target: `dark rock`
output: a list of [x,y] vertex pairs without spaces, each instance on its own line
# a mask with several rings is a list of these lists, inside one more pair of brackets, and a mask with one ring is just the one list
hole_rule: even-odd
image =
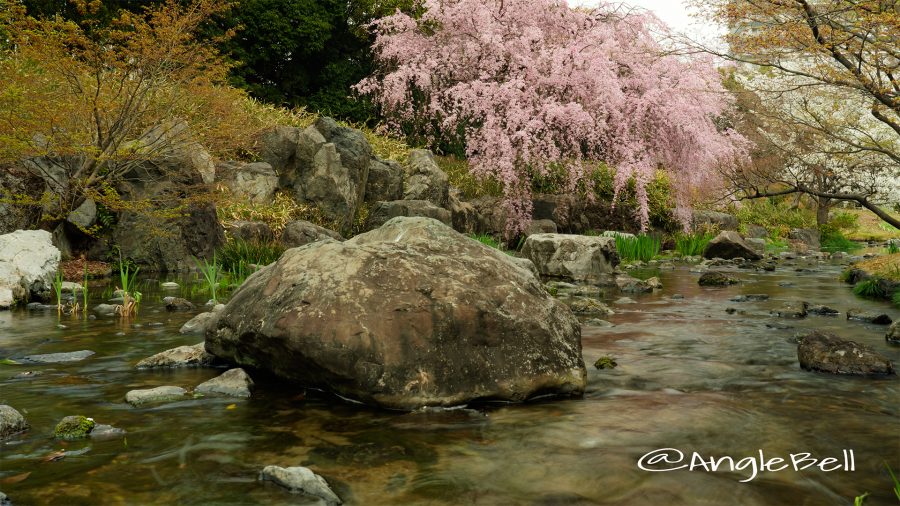
[[29,425],[24,417],[15,409],[8,405],[0,404],[0,440],[6,439],[10,436],[24,431],[28,429]]
[[397,218],[376,230],[343,242],[321,242],[287,251],[279,260],[248,279],[233,295],[215,326],[206,331],[206,351],[234,364],[262,369],[283,379],[383,407],[405,409],[427,406],[453,406],[484,398],[521,401],[538,394],[581,394],[585,385],[585,371],[580,349],[580,326],[570,311],[546,292],[535,275],[505,254],[475,242],[437,221],[424,218]]
[[651,293],[658,282],[658,278],[652,278],[656,283],[638,279],[625,275],[618,275],[615,280],[616,284],[620,291],[627,293],[632,293],[636,294],[645,293]]
[[398,162],[391,160],[381,160],[376,158],[372,160],[369,169],[365,192],[365,201],[370,204],[373,204],[380,201],[388,201],[401,200],[403,197],[404,169]]
[[249,398],[254,384],[252,380],[246,372],[240,368],[230,369],[219,376],[209,380],[199,385],[195,388],[195,392],[207,395],[219,395],[233,397]]
[[617,367],[617,363],[613,357],[605,356],[600,358],[594,363],[594,367],[599,370],[608,369],[613,369]]
[[726,286],[739,283],[740,281],[720,271],[709,271],[702,274],[697,282],[701,286]]
[[867,346],[851,341],[844,340],[832,334],[819,331],[813,331],[800,339],[798,350],[798,356],[802,369],[837,374],[862,375],[879,375],[894,374],[893,363]]
[[474,205],[468,202],[463,201],[458,190],[451,188],[447,208],[450,212],[452,225],[455,230],[461,233],[468,234],[475,233],[478,229],[478,214]]
[[305,467],[292,467],[284,468],[277,466],[266,466],[260,474],[260,480],[273,482],[288,489],[293,493],[300,493],[319,498],[328,506],[343,504],[341,500],[331,489],[325,479]]
[[820,233],[818,229],[814,228],[796,228],[789,231],[788,238],[793,242],[803,246],[797,250],[802,252],[817,251],[820,249]]
[[26,356],[21,359],[22,361],[32,363],[43,363],[47,364],[52,363],[62,363],[80,361],[85,359],[95,354],[95,352],[88,350],[80,350],[82,351],[59,353],[32,355]]
[[891,324],[893,320],[887,314],[864,311],[856,309],[847,310],[847,320],[852,320],[881,325],[887,325]]
[[692,217],[692,229],[715,228],[724,231],[737,231],[739,224],[738,220],[735,216],[725,213],[713,211],[695,210]]
[[296,157],[301,129],[288,126],[278,126],[262,134],[260,141],[260,157],[269,164],[280,178],[280,186],[287,188],[293,186],[292,178],[296,172]]
[[900,321],[894,323],[890,326],[885,338],[887,342],[894,344],[900,344]]
[[216,361],[215,357],[206,352],[202,342],[192,346],[181,346],[161,352],[138,362],[135,367],[139,369],[160,368],[197,367],[213,366]]
[[195,309],[195,305],[191,302],[185,299],[177,297],[164,297],[163,300],[166,310],[171,311],[189,311]]
[[822,316],[837,316],[840,312],[835,309],[825,305],[817,305],[808,308],[808,313],[817,315]]
[[292,248],[302,246],[314,242],[328,239],[342,241],[343,239],[339,233],[319,226],[307,221],[298,220],[290,222],[286,225],[281,235],[280,242],[287,248]]
[[66,416],[56,426],[53,433],[54,437],[61,439],[69,440],[85,438],[89,435],[96,425],[93,419],[82,416]]
[[388,202],[379,202],[371,209],[367,224],[368,228],[377,228],[394,218],[401,217],[418,217],[431,218],[439,221],[445,224],[452,226],[452,217],[451,212],[446,209],[439,207],[428,201],[424,200],[399,200]]
[[247,242],[270,242],[273,238],[273,233],[269,225],[263,222],[238,220],[229,223],[226,228],[227,232],[235,239]]
[[532,220],[523,233],[526,237],[536,234],[555,234],[558,232],[556,223],[551,220],[545,219],[539,220]]
[[616,314],[610,308],[598,300],[589,298],[575,298],[569,305],[572,312],[579,315],[593,315],[606,316]]
[[773,310],[769,313],[774,316],[785,318],[801,319],[807,317],[809,305],[804,301],[791,301],[784,304],[782,308],[775,310]]
[[99,304],[93,307],[92,311],[103,316],[107,316],[116,314],[116,306],[109,304]]
[[709,243],[704,251],[703,256],[708,259],[718,258],[727,259],[742,258],[753,261],[762,259],[762,256],[753,247],[746,243],[743,239],[737,232],[729,231],[723,231],[713,239]]
[[764,301],[769,299],[769,295],[765,294],[743,294],[728,299],[733,302],[753,302]]
[[[4,234],[19,230],[28,230],[36,228],[40,221],[42,211],[42,207],[39,203],[46,187],[42,178],[23,167],[13,166],[0,166],[0,234]],[[33,203],[27,204],[13,203],[21,202],[23,197]]]

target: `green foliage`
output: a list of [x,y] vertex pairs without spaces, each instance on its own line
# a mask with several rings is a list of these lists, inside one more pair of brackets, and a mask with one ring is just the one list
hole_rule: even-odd
[[854,498],[854,506],[863,506],[867,497],[871,494],[869,493],[868,492]]
[[137,267],[132,270],[132,263],[121,258],[121,251],[119,254],[120,258],[118,264],[120,283],[120,288],[123,293],[123,303],[117,306],[116,312],[121,316],[128,317],[136,314],[138,306],[142,298],[142,293],[136,290],[136,275],[141,268]]
[[900,245],[896,242],[890,242],[887,247],[886,249],[886,253],[889,254],[893,254],[900,253]]
[[93,419],[82,416],[68,416],[58,423],[54,430],[54,437],[68,440],[84,438],[94,429],[95,423]]
[[675,251],[682,256],[692,256],[701,255],[708,244],[715,236],[708,232],[698,232],[690,234],[677,234],[675,240]]
[[890,466],[886,461],[885,466],[892,480],[893,484],[893,490],[899,501],[900,499],[900,481]]
[[594,364],[595,369],[614,369],[618,365],[616,361],[613,357],[609,356],[601,356]]
[[887,298],[888,294],[884,292],[878,279],[874,278],[870,278],[859,282],[854,286],[853,291],[855,295],[867,298],[880,299]]
[[892,298],[892,302],[895,306],[900,307],[900,289],[893,294]]
[[270,241],[247,241],[236,239],[231,239],[215,253],[224,271],[235,272],[252,264],[263,266],[275,261],[285,252],[285,248],[281,243]]
[[776,253],[789,250],[790,246],[787,240],[782,238],[776,238],[770,237],[766,239],[766,251]]
[[[678,230],[680,226],[672,212],[674,205],[671,182],[665,172],[659,170],[647,185],[650,225],[670,231]],[[586,187],[581,190],[592,189],[593,194],[596,199],[606,202],[614,202],[615,196],[614,185],[615,171],[601,162],[592,172]],[[635,189],[635,180],[631,178],[615,200],[616,206],[624,206],[625,210],[638,210],[638,201]]]
[[62,271],[58,270],[53,281],[53,286],[56,297],[57,302],[57,306],[58,312],[62,310],[63,306],[62,301],[62,288],[63,278]]
[[494,236],[487,234],[470,234],[469,237],[489,247],[499,250],[504,250],[504,249],[500,241],[497,240]]
[[620,259],[624,262],[645,261],[649,261],[659,254],[661,246],[659,239],[645,234],[641,234],[633,237],[618,235],[615,236],[616,248]]
[[785,238],[792,228],[813,228],[816,224],[816,218],[812,211],[792,206],[789,200],[774,198],[752,200],[745,203],[740,207],[734,210],[734,215],[738,218],[742,232],[746,232],[747,225],[757,225],[765,227],[772,238]]
[[821,251],[834,252],[840,251],[845,252],[851,252],[860,249],[862,246],[858,243],[847,239],[841,231],[836,229],[822,227],[821,236]]
[[211,263],[205,259],[201,261],[195,258],[194,260],[205,280],[212,300],[217,303],[218,302],[217,293],[222,276],[222,266],[217,262],[215,254],[214,255]]

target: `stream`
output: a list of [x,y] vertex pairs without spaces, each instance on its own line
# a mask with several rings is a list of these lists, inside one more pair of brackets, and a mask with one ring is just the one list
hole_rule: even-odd
[[[616,327],[583,326],[583,355],[588,368],[588,388],[583,398],[409,413],[374,410],[258,377],[253,399],[200,398],[136,409],[123,401],[128,390],[171,384],[189,389],[221,373],[215,369],[135,370],[135,362],[166,349],[200,342],[199,336],[180,336],[178,328],[200,310],[208,297],[199,290],[160,291],[158,280],[143,279],[144,298],[139,314],[128,323],[109,316],[92,320],[23,309],[0,313],[0,359],[85,349],[97,354],[77,362],[42,365],[0,364],[0,403],[16,407],[31,423],[31,431],[0,443],[0,488],[16,505],[217,504],[317,504],[312,500],[256,478],[264,465],[307,466],[324,477],[346,504],[621,505],[849,505],[855,496],[870,492],[866,505],[897,504],[885,463],[900,473],[900,384],[896,376],[884,379],[835,376],[804,371],[798,366],[795,334],[806,329],[821,329],[870,346],[900,365],[900,348],[885,343],[886,327],[814,315],[798,321],[769,316],[769,310],[795,298],[840,309],[860,308],[900,316],[889,303],[859,299],[838,278],[842,265],[797,261],[780,263],[775,273],[726,267],[744,283],[726,288],[700,288],[689,265],[659,271],[664,288],[652,294],[630,296],[635,304],[613,304],[621,295],[611,288],[598,295],[617,312],[607,318]],[[708,457],[781,457],[802,453],[843,460],[842,450],[852,450],[855,471],[787,470],[752,473],[752,468],[648,472],[637,467],[642,455],[663,447]],[[66,415],[84,415],[128,431],[124,437],[63,441],[51,437],[55,424]],[[167,312],[161,300],[164,295],[187,295],[199,306],[195,312]],[[602,356],[613,356],[619,367],[600,371],[591,365]],[[769,301],[730,302],[736,294],[769,294]],[[98,304],[105,286],[90,286]]]

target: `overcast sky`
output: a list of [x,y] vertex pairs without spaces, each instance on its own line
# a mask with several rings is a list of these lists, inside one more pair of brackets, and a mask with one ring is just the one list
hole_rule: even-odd
[[[699,37],[707,40],[718,36],[718,30],[707,22],[699,22],[690,16],[691,12],[687,6],[685,0],[623,0],[622,3],[651,10],[662,20],[668,24],[674,31],[683,33],[695,38]],[[600,2],[597,0],[569,0],[569,6],[595,6]],[[611,3],[618,3],[617,0]]]

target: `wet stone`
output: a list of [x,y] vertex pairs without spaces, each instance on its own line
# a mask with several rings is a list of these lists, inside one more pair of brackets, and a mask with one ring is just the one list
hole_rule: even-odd
[[248,398],[251,396],[252,380],[242,368],[235,368],[227,371],[217,377],[207,381],[197,386],[195,392],[207,395],[218,395],[234,397]]
[[151,403],[175,401],[183,399],[187,391],[182,388],[174,386],[162,386],[157,388],[134,390],[130,391],[126,394],[125,401],[134,406],[139,406],[144,404]]
[[10,436],[24,431],[28,429],[29,425],[23,415],[9,405],[0,404],[0,440],[4,439]]
[[40,363],[44,364],[61,363],[74,362],[83,360],[95,354],[95,352],[88,350],[80,350],[82,351],[60,353],[44,354],[24,356],[21,361],[29,363]]
[[816,305],[812,306],[808,309],[808,313],[821,316],[835,316],[840,313],[838,310],[825,305]]
[[851,320],[880,325],[887,325],[892,323],[892,319],[887,314],[864,311],[852,309],[847,312],[847,320]]
[[842,339],[833,334],[819,331],[814,331],[801,338],[798,347],[798,358],[802,369],[836,374],[857,375],[881,375],[894,374],[894,369],[891,361],[868,346]]
[[260,475],[260,480],[273,482],[288,489],[293,493],[301,493],[320,498],[329,506],[342,504],[341,500],[331,489],[326,480],[306,467],[292,467],[284,468],[277,466],[265,466]]
[[769,295],[765,294],[747,294],[743,295],[739,295],[728,299],[733,302],[751,302],[764,301],[769,299]]

